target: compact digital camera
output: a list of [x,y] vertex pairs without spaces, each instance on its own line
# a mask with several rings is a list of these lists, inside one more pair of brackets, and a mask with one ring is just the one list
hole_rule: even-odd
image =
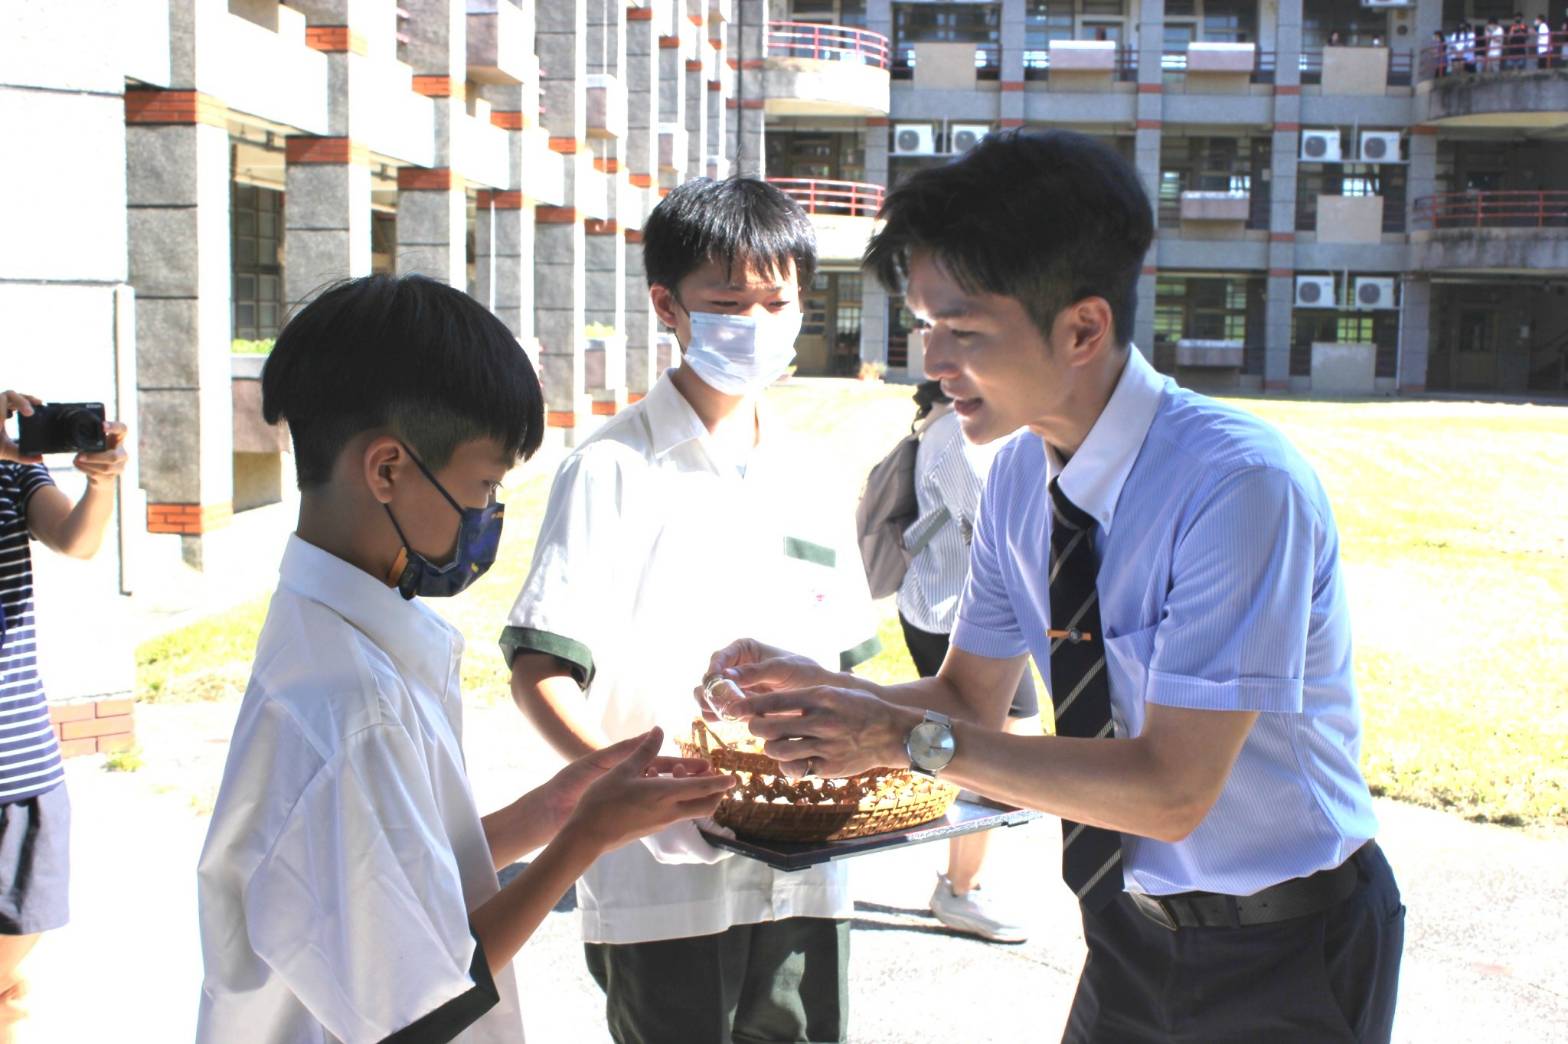
[[35,407],[31,416],[18,415],[18,448],[23,455],[32,456],[56,453],[94,453],[106,450],[105,411],[103,403],[52,403]]

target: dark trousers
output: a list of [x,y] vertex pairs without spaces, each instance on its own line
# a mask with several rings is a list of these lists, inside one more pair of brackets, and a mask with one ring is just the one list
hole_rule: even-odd
[[1360,876],[1356,891],[1340,904],[1320,913],[1273,924],[1233,928],[1182,928],[1173,932],[1145,918],[1124,892],[1099,914],[1083,913],[1088,953],[1063,1039],[1074,1044],[1168,1044],[1386,1042],[1390,1039],[1404,935],[1404,911],[1395,879],[1379,848],[1372,846],[1353,855]]
[[735,927],[718,934],[634,944],[585,944],[588,968],[606,995],[607,1021],[612,1038],[619,1044],[808,1044],[844,1041],[847,1029],[847,970],[850,932],[848,920],[800,917]]

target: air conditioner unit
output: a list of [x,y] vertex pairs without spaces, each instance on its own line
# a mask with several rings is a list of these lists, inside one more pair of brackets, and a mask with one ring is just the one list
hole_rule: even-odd
[[1295,306],[1299,308],[1333,308],[1337,306],[1335,278],[1331,276],[1296,276]]
[[967,152],[980,142],[991,130],[991,126],[987,124],[955,123],[950,126],[950,151],[955,154]]
[[1358,158],[1363,163],[1374,163],[1383,164],[1403,162],[1401,150],[1401,135],[1396,131],[1362,131],[1359,140]]
[[926,156],[936,154],[934,126],[927,123],[900,123],[894,125],[893,142],[893,155],[919,155]]
[[1359,277],[1354,280],[1354,307],[1359,310],[1387,310],[1396,308],[1394,296],[1395,290],[1395,279],[1391,277]]
[[1310,162],[1337,163],[1342,161],[1339,129],[1304,129],[1301,134],[1300,160]]

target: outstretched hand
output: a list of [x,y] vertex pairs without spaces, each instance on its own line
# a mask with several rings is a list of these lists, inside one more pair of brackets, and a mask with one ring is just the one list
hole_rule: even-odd
[[763,752],[781,763],[784,772],[794,778],[806,775],[846,777],[884,766],[903,764],[908,760],[903,741],[919,718],[919,713],[887,702],[861,689],[819,685],[747,698],[743,716],[752,735],[764,740]]
[[734,781],[729,775],[714,773],[708,763],[700,759],[660,757],[657,753],[663,741],[663,731],[656,727],[644,734],[612,745],[572,762],[550,781],[552,804],[570,810],[562,814],[565,825],[584,834],[605,851],[678,822],[710,815]]
[[34,455],[23,455],[16,443],[5,430],[4,425],[16,414],[31,416],[35,407],[43,405],[42,399],[8,390],[0,394],[0,437],[0,460],[22,463],[41,463],[42,457]]
[[838,674],[823,668],[812,659],[751,639],[739,639],[712,654],[703,683],[694,689],[694,696],[706,720],[739,720],[750,716],[743,703],[749,696],[830,684],[843,680]]

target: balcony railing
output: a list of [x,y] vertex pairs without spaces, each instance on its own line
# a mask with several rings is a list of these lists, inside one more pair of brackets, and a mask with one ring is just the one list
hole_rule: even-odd
[[1447,193],[1419,199],[1415,205],[1415,215],[1419,225],[1436,230],[1471,228],[1568,228],[1568,190],[1531,191],[1523,190],[1490,190]]
[[1457,76],[1499,76],[1553,68],[1568,69],[1568,32],[1554,32],[1550,34],[1548,48],[1544,54],[1540,52],[1538,36],[1532,26],[1523,48],[1505,39],[1499,53],[1493,54],[1484,39],[1478,37],[1474,47],[1467,50],[1455,43],[1431,44],[1420,51],[1419,76],[1422,81]]
[[770,21],[768,25],[767,52],[769,56],[844,61],[888,69],[890,48],[888,38],[876,32],[857,28],[802,22]]
[[[1000,77],[1001,52],[999,43],[976,43],[975,48],[975,61],[976,79],[982,81],[997,81]],[[906,44],[896,49],[892,57],[891,75],[893,79],[905,80],[912,79],[916,61],[915,44]]]
[[831,180],[769,177],[765,179],[796,200],[808,214],[836,215],[872,218],[880,211],[885,192],[884,187],[876,184]]

